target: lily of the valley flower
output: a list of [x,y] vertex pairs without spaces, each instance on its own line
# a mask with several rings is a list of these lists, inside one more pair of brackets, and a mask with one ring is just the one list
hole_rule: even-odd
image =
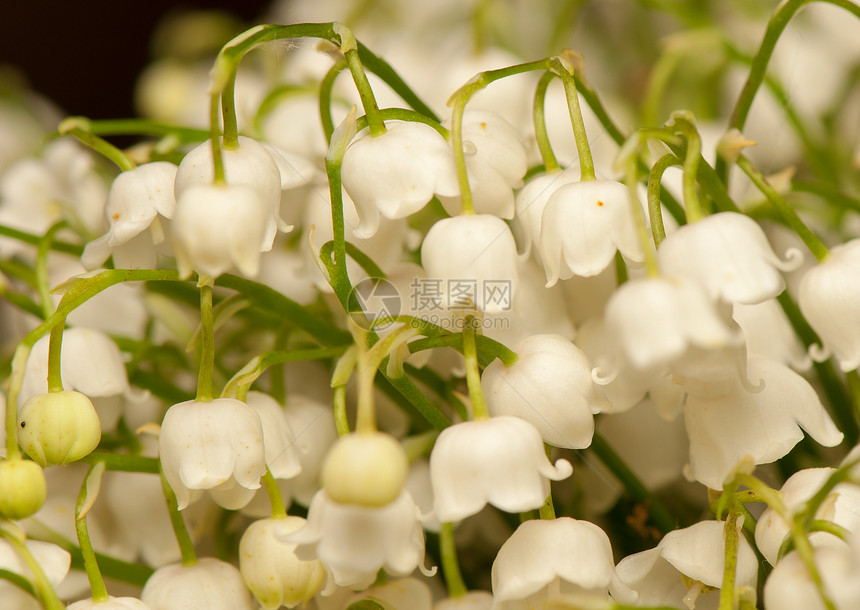
[[581,449],[590,446],[594,428],[593,415],[604,407],[595,393],[591,376],[591,365],[582,350],[561,335],[532,335],[514,347],[519,357],[509,368],[496,359],[485,369],[481,379],[488,410],[491,415],[512,415],[530,422],[541,434],[545,442],[560,447]]
[[501,547],[492,567],[493,607],[499,610],[523,610],[539,607],[542,601],[565,595],[579,593],[601,596],[608,601],[608,594],[621,603],[634,603],[637,595],[621,581],[616,574],[609,537],[599,527],[587,521],[563,517],[552,520],[530,520],[522,523]]
[[106,600],[95,601],[91,599],[83,600],[70,604],[66,610],[152,610],[150,606],[136,598],[130,597],[116,597],[111,596]]
[[[781,559],[769,576],[764,587],[764,606],[766,610],[824,610],[828,608],[822,599],[820,591],[798,551],[794,550]],[[857,572],[860,567],[860,554],[856,537],[852,537],[851,546],[816,548],[813,553],[814,563],[821,578],[824,589],[836,608],[840,610],[860,607],[860,582],[857,578]]]
[[250,502],[266,469],[262,425],[258,414],[243,402],[230,398],[221,398],[208,402],[188,401],[174,405],[166,412],[159,437],[159,455],[165,477],[176,494],[180,511],[201,496],[203,490],[209,490],[214,500],[226,508],[235,510]]
[[453,153],[449,145],[435,129],[422,123],[393,121],[386,123],[387,132],[374,138],[368,131],[360,132],[344,153],[342,172],[343,185],[357,207],[361,222],[354,232],[361,237],[369,238],[376,232],[380,215],[390,219],[404,218],[421,209],[437,194],[452,197],[459,192]]
[[644,255],[635,227],[628,187],[618,182],[605,180],[597,180],[567,184],[556,189],[548,200],[542,214],[538,247],[546,272],[547,286],[552,286],[560,279],[568,279],[574,275],[583,276],[595,276],[608,267],[617,251],[635,265],[644,262]]
[[173,610],[179,608],[206,608],[210,610],[256,610],[257,606],[244,582],[238,569],[226,562],[210,557],[198,559],[196,565],[186,566],[175,564],[160,568],[154,572],[147,581],[141,595],[141,600],[153,610]]
[[544,502],[550,490],[548,479],[563,480],[571,475],[572,467],[567,460],[559,459],[553,466],[547,458],[540,433],[533,425],[517,417],[504,415],[484,420],[464,422],[445,428],[437,439],[430,457],[431,478],[436,516],[443,522],[454,522],[476,514],[488,503],[507,512],[515,513],[539,508]]

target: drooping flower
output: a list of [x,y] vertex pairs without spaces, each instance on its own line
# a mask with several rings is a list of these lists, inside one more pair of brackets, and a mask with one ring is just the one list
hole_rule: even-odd
[[532,244],[537,244],[540,239],[543,213],[549,199],[559,187],[580,181],[580,172],[578,167],[573,167],[560,172],[539,175],[529,180],[517,194],[515,199],[516,221],[521,229],[525,252],[530,252]]
[[109,596],[108,600],[102,600],[96,601],[92,599],[86,599],[71,604],[67,606],[67,610],[151,610],[151,607],[139,599],[131,597],[119,597]]
[[186,566],[175,564],[160,568],[154,572],[147,581],[141,595],[141,600],[153,610],[188,610],[204,608],[211,610],[256,610],[256,606],[250,592],[246,586],[238,569],[226,562],[210,557],[199,558],[195,565]]
[[786,252],[788,259],[783,261],[774,252],[760,226],[752,219],[742,214],[733,212],[721,212],[683,226],[666,237],[658,249],[658,261],[661,271],[667,274],[689,277],[701,283],[711,298],[733,303],[754,304],[777,296],[786,286],[780,271],[793,270],[802,263],[802,254],[793,248]]
[[387,132],[374,138],[368,131],[360,132],[345,151],[342,166],[343,186],[357,206],[361,223],[354,231],[361,237],[369,238],[376,232],[380,215],[390,219],[404,218],[421,209],[431,200],[434,194],[454,196],[459,192],[453,154],[449,145],[435,129],[423,123],[393,121],[386,123]]
[[484,370],[481,381],[489,413],[494,416],[511,415],[527,420],[538,429],[545,442],[561,447],[582,449],[590,445],[594,428],[593,415],[604,407],[595,393],[591,376],[591,365],[582,350],[561,335],[533,335],[513,347],[518,359],[508,368],[496,359]]
[[553,466],[546,457],[541,436],[537,429],[523,418],[504,415],[487,419],[458,423],[443,430],[437,439],[430,457],[431,478],[436,516],[443,522],[458,521],[477,513],[488,503],[507,512],[517,513],[538,508],[543,504],[550,490],[548,479],[561,480],[571,475],[572,467],[567,460],[559,459]]
[[618,250],[630,263],[639,264],[644,261],[644,254],[636,232],[628,187],[621,183],[607,180],[597,180],[565,184],[554,191],[548,200],[542,214],[538,247],[546,272],[547,286],[552,286],[560,279],[568,279],[573,276],[595,276],[609,266]]
[[599,527],[587,521],[563,517],[552,520],[530,520],[522,523],[501,547],[492,567],[493,607],[499,610],[523,610],[540,606],[541,602],[555,596],[582,594],[609,599],[608,594],[621,603],[634,603],[637,595],[621,581],[616,574],[609,537]]
[[[822,599],[820,591],[807,566],[797,550],[793,550],[780,560],[770,574],[764,586],[764,606],[766,610],[825,610],[827,607]],[[852,536],[851,546],[814,548],[813,560],[821,579],[824,590],[837,609],[846,610],[860,606],[860,581],[856,578],[860,567],[860,554],[856,537]]]
[[860,311],[857,306],[860,295],[860,284],[857,280],[860,269],[860,238],[832,248],[829,256],[804,274],[800,284],[798,304],[804,316],[822,340],[824,350],[834,354],[839,361],[841,369],[845,372],[856,369],[860,364]]
[[187,401],[172,406],[164,416],[159,437],[159,455],[165,477],[176,494],[180,511],[201,496],[203,490],[209,490],[214,500],[226,508],[235,510],[250,502],[266,469],[262,426],[258,414],[243,402],[230,398],[220,398],[209,402]]

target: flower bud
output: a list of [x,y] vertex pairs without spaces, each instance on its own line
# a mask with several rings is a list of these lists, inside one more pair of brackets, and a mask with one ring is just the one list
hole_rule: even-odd
[[244,581],[261,605],[268,610],[276,609],[282,606],[293,607],[305,603],[321,589],[325,580],[326,572],[320,560],[302,561],[295,555],[295,545],[286,544],[274,536],[277,528],[280,534],[286,534],[305,526],[305,520],[299,517],[289,516],[285,518],[265,519],[252,523],[243,534],[239,549],[239,567]]
[[79,392],[71,391],[58,392],[34,395],[25,402],[20,411],[18,422],[18,441],[25,453],[41,466],[66,464],[83,458],[96,448],[101,438],[101,427],[99,418],[89,398]]
[[41,468],[33,462],[17,459],[0,461],[0,516],[8,519],[17,520],[26,518],[36,513],[42,506],[46,498],[46,481]]
[[321,474],[322,485],[330,499],[339,503],[375,507],[385,506],[396,499],[402,490],[408,471],[408,460],[402,445],[392,436],[379,432],[371,433],[355,433],[339,438],[326,457]]

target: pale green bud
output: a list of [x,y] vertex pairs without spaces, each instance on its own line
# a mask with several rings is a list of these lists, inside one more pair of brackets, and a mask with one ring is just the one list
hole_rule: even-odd
[[339,503],[375,507],[385,506],[395,500],[401,492],[408,473],[408,458],[400,442],[390,435],[380,432],[355,433],[340,437],[330,450],[323,465],[321,477],[322,485],[330,499]]
[[44,503],[46,496],[46,482],[42,469],[36,463],[26,460],[17,459],[0,461],[0,516],[8,519],[17,520],[26,518],[36,513]]
[[58,392],[34,395],[25,402],[20,411],[18,421],[18,441],[25,453],[41,466],[66,464],[83,458],[96,448],[101,438],[101,427],[99,418],[89,398],[79,392],[71,391]]

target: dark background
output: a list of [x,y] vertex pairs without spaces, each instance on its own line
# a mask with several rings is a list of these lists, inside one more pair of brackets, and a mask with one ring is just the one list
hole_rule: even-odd
[[269,0],[192,0],[180,2],[165,0],[91,0],[63,2],[32,0],[14,0],[3,4],[0,31],[0,64],[13,65],[24,75],[29,86],[55,103],[67,114],[79,114],[94,118],[117,118],[134,116],[133,93],[135,80],[142,69],[152,58],[151,38],[156,25],[168,12],[207,9],[223,9],[235,15],[249,26],[257,23],[269,4]]

